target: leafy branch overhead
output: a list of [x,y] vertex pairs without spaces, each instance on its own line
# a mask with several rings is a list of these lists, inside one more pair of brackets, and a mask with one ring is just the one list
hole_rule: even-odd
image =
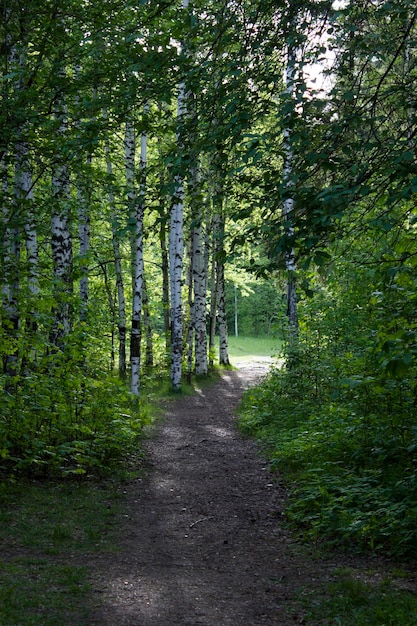
[[[109,465],[133,447],[147,418],[146,407],[153,381],[169,371],[171,388],[178,391],[193,374],[205,376],[216,361],[229,365],[228,333],[271,333],[285,342],[286,369],[277,376],[279,406],[270,411],[271,424],[283,410],[287,384],[298,392],[296,410],[301,412],[300,450],[309,448],[302,434],[338,433],[337,451],[342,451],[345,434],[352,432],[352,458],[359,459],[351,473],[363,471],[368,487],[375,478],[385,497],[402,500],[405,483],[414,494],[416,375],[416,191],[417,11],[412,0],[360,2],[264,0],[87,1],[36,0],[2,3],[0,29],[1,89],[0,185],[1,369],[0,450],[4,472],[80,474]],[[378,498],[371,512],[345,520],[336,504],[342,496],[330,483],[325,487],[348,537],[361,527],[360,541],[383,546],[383,533],[393,533],[397,518],[392,506],[383,532],[373,527]],[[328,532],[318,519],[336,519],[309,512],[313,532]],[[399,492],[379,461],[390,458]],[[305,510],[295,505],[294,520],[300,520]]]

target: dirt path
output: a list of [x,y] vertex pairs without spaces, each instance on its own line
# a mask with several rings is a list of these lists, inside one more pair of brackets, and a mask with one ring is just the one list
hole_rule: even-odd
[[254,443],[241,437],[234,424],[234,412],[245,387],[256,382],[269,366],[264,363],[240,364],[240,371],[225,372],[221,381],[215,385],[198,391],[197,395],[178,398],[169,403],[165,417],[147,446],[152,467],[147,476],[128,485],[120,551],[103,559],[93,583],[97,596],[97,609],[90,623],[102,626],[275,626],[303,623],[300,614],[288,612],[288,606],[297,589],[311,583],[317,564],[307,569],[279,522],[285,495],[271,476]]

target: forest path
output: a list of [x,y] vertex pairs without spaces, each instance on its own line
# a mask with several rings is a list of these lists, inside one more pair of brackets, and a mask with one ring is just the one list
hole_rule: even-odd
[[274,626],[304,623],[300,613],[290,611],[291,602],[300,588],[314,584],[327,577],[325,564],[313,559],[306,564],[306,553],[295,548],[280,521],[286,493],[271,477],[266,463],[260,455],[255,443],[242,437],[236,429],[234,412],[245,388],[254,383],[267,371],[268,362],[241,363],[239,371],[224,371],[219,382],[199,390],[194,396],[181,396],[167,403],[165,414],[146,444],[151,468],[145,476],[126,485],[123,518],[120,522],[119,548],[116,553],[104,555],[94,564],[93,584],[97,601],[90,623],[105,626]]

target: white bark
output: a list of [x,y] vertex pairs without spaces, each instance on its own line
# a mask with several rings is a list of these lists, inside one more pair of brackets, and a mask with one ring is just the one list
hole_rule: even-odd
[[230,365],[228,350],[228,333],[226,311],[225,278],[224,275],[224,254],[223,256],[224,246],[225,220],[224,215],[218,215],[216,222],[217,253],[216,270],[216,290],[217,312],[217,318],[219,334],[219,365]]
[[144,266],[143,255],[143,229],[146,176],[147,152],[147,133],[143,131],[141,137],[140,164],[140,189],[137,197],[134,183],[135,169],[135,131],[132,123],[128,121],[126,125],[126,177],[128,188],[129,203],[131,208],[134,227],[132,258],[133,300],[132,311],[131,346],[131,391],[133,395],[138,396],[140,391],[141,329]]
[[[107,175],[109,179],[109,190],[108,194],[109,198],[110,214],[110,218],[112,230],[112,238],[113,256],[116,279],[117,301],[117,307],[118,313],[117,317],[118,331],[118,353],[119,361],[118,365],[120,378],[126,377],[126,329],[127,325],[126,316],[126,310],[124,286],[119,239],[117,229],[117,217],[115,197],[114,193],[112,180],[113,176],[113,168],[111,158],[109,141],[106,137],[105,146]],[[102,116],[107,117],[105,110]]]
[[192,258],[193,256],[192,270],[194,290],[194,299],[193,310],[195,337],[195,373],[199,375],[207,374],[208,369],[207,348],[206,293],[206,288],[207,282],[204,244],[201,221],[193,228],[192,239]]
[[145,272],[143,278],[143,296],[142,300],[143,316],[143,322],[145,333],[145,343],[146,347],[145,352],[145,366],[148,368],[152,368],[154,364],[153,347],[153,341],[151,321],[150,313],[149,308],[149,300],[146,279]]
[[[292,130],[289,123],[284,129],[283,134],[283,185],[285,190],[286,196],[283,203],[283,216],[287,237],[294,237],[294,228],[292,224],[295,206],[294,200],[291,193],[293,185],[293,163]],[[297,296],[295,278],[296,266],[295,251],[293,247],[286,253],[287,287],[287,313],[290,337],[290,341],[298,337]],[[293,45],[289,44],[287,50],[287,61],[284,78],[287,100],[294,101],[294,91],[295,71],[296,53]]]
[[73,290],[72,279],[72,268],[73,254],[69,212],[70,206],[70,191],[69,170],[62,149],[62,143],[65,139],[67,131],[67,123],[65,107],[62,102],[58,102],[56,116],[59,123],[57,138],[58,143],[56,153],[57,162],[52,177],[52,188],[53,202],[51,226],[51,242],[55,295],[55,318],[51,336],[52,343],[56,346],[60,345],[65,337],[70,332],[72,323],[71,314],[71,299]]
[[183,241],[183,231],[184,209],[183,203],[184,197],[184,188],[182,179],[177,176],[175,197],[171,212],[169,240],[170,280],[171,304],[171,382],[173,389],[179,390],[181,386],[182,372],[182,342],[183,322],[182,299],[182,277],[183,255],[184,242]]
[[[184,181],[182,175],[176,174],[174,200],[171,211],[169,245],[170,273],[171,307],[171,384],[174,390],[179,390],[181,386],[182,372],[182,345],[183,323],[182,296],[182,277],[184,244],[183,237],[184,209]],[[178,103],[177,116],[180,124],[186,113],[186,92],[185,81],[180,81],[178,89]],[[177,140],[179,152],[183,149],[179,135]],[[188,7],[188,0],[182,0],[183,9]]]
[[189,321],[188,325],[187,338],[187,382],[191,383],[191,377],[193,370],[194,342],[194,337],[195,319],[194,312],[193,289],[193,265],[192,236],[189,248],[189,266],[187,274],[188,282],[187,280],[188,301]]
[[80,292],[81,310],[80,320],[85,320],[87,313],[89,298],[89,294],[88,283],[89,279],[88,256],[90,245],[90,219],[88,201],[83,189],[79,188],[78,193],[79,208],[78,212],[79,226],[79,252],[81,267]]
[[[17,146],[16,163],[15,186],[16,199],[17,203],[24,202],[24,227],[26,246],[27,280],[27,285],[30,298],[30,305],[26,317],[26,330],[34,333],[37,328],[37,322],[35,310],[35,302],[39,294],[39,257],[37,233],[33,202],[34,200],[32,175],[28,144],[26,140],[22,139]],[[32,361],[36,358],[36,350],[33,348],[31,356]]]
[[[89,280],[89,273],[88,256],[90,248],[90,196],[91,178],[90,174],[92,162],[92,156],[90,151],[86,157],[85,167],[86,173],[79,174],[77,184],[78,214],[78,229],[79,245],[80,271],[81,275],[79,288],[80,298],[80,316],[81,322],[85,320],[87,315],[89,296],[88,284]],[[77,127],[81,132],[81,122],[77,121]],[[80,67],[76,66],[75,71],[77,75],[80,71]],[[77,95],[76,100],[76,105],[79,105],[79,98]]]
[[217,215],[214,215],[211,222],[212,229],[211,261],[210,284],[210,302],[209,325],[209,360],[210,366],[213,366],[214,362],[216,332],[217,310],[217,300],[216,277],[216,249],[214,237],[215,229],[215,224],[217,219]]
[[219,333],[219,361],[220,365],[230,365],[228,350],[228,333],[226,313],[225,283],[224,280],[224,263],[220,261],[217,268],[217,314]]
[[[3,207],[2,217],[4,224],[3,261],[3,272],[2,295],[4,312],[5,314],[4,325],[9,338],[17,339],[17,334],[20,328],[19,294],[20,286],[20,270],[19,272],[21,250],[20,245],[20,230],[16,222],[16,217],[13,213],[13,209],[8,208],[5,203]],[[5,360],[5,373],[9,376],[13,376],[17,374],[18,355],[17,348],[12,345],[12,349],[8,351]],[[2,169],[3,178],[2,183],[2,189],[4,193],[4,197],[7,198],[8,188],[8,178],[7,165],[3,162]],[[15,170],[15,189],[14,187],[15,200],[14,213],[18,207],[16,205],[20,198],[20,193],[16,184],[17,173]],[[17,161],[15,167],[17,171]]]

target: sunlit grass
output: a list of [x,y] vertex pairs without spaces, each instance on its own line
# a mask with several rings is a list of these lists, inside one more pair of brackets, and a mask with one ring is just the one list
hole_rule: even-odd
[[281,341],[278,339],[270,336],[264,337],[258,336],[260,337],[229,336],[229,356],[232,364],[237,364],[241,361],[254,360],[261,358],[278,356],[281,349]]

